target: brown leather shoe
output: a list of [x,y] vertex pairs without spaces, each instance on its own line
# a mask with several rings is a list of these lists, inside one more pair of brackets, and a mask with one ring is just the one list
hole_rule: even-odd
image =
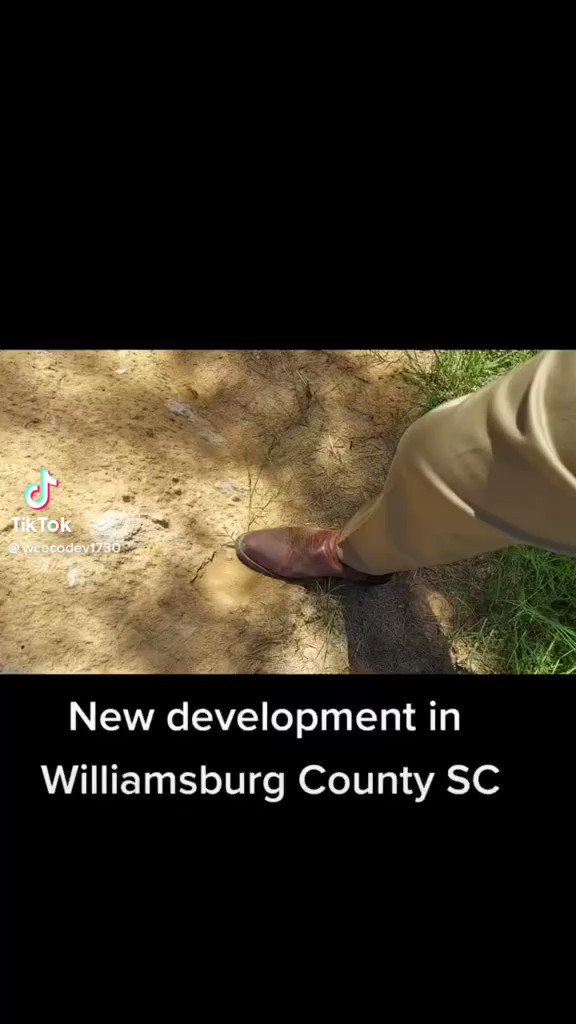
[[239,559],[248,567],[264,575],[291,583],[302,583],[315,579],[334,577],[358,583],[377,585],[386,583],[392,574],[379,576],[362,573],[342,563],[338,556],[336,548],[340,538],[340,531],[335,529],[318,529],[298,527],[282,527],[248,532],[236,540],[236,552]]

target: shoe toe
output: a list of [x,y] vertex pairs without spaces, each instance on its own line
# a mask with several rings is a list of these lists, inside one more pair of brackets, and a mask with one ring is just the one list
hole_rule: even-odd
[[261,531],[251,531],[240,536],[236,542],[236,552],[241,561],[253,568],[260,567],[268,571],[274,571],[282,546],[280,542],[280,538],[275,536],[274,530],[263,530]]

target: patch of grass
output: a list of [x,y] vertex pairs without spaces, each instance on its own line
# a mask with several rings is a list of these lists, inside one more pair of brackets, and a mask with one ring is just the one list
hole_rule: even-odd
[[537,354],[537,350],[454,350],[437,350],[432,353],[412,352],[408,353],[408,366],[403,372],[403,378],[415,388],[422,414],[449,400],[466,395],[482,387],[494,379]]
[[[471,562],[469,575],[451,571],[447,566],[443,574],[450,594],[455,600],[456,618],[453,637],[463,640],[474,658],[489,672],[506,672],[516,674],[576,674],[576,558],[526,546],[514,546]],[[455,352],[439,351],[424,359],[418,354],[411,355],[405,378],[416,388],[421,412],[425,412],[449,400],[468,394],[536,354],[530,350],[480,350]]]
[[441,568],[438,572],[455,607],[454,640],[461,641],[471,656],[471,660],[485,671],[518,674],[576,674],[576,559],[532,547],[516,546],[491,555],[484,555],[467,563]]

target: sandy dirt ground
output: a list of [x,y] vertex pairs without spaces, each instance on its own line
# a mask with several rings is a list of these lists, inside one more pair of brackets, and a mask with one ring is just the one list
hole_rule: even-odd
[[[0,352],[1,507],[0,512],[0,669],[5,672],[212,673],[454,672],[454,655],[445,636],[451,608],[430,571],[398,575],[386,587],[366,588],[341,584],[307,589],[258,576],[236,560],[233,538],[250,528],[288,524],[338,526],[381,487],[400,435],[415,416],[413,397],[401,376],[402,352],[318,351],[104,351]],[[71,525],[71,535],[15,534],[12,516],[65,518]],[[25,488],[39,480],[44,466],[60,481],[47,510],[32,513],[24,503]],[[24,554],[24,543],[115,543],[120,552]],[[14,541],[22,546],[18,554],[8,551]]]

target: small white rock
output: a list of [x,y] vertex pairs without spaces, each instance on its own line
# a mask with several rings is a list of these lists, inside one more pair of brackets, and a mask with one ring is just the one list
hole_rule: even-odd
[[125,368],[119,368],[114,371],[116,375],[123,375],[127,373],[129,369]]
[[200,438],[214,444],[219,444],[224,443],[225,439],[222,435],[217,433],[205,419],[204,419],[186,403],[181,403],[171,399],[166,402],[166,406],[168,410],[176,415],[182,416],[188,419],[191,423],[195,431]]
[[239,486],[233,481],[222,481],[215,485],[219,490],[226,493],[239,494],[246,489]]
[[142,523],[133,515],[115,511],[110,511],[102,515],[96,520],[91,523],[91,531],[96,540],[103,543],[120,544],[124,551],[134,547],[136,535],[142,530]]
[[169,400],[166,404],[166,406],[170,412],[173,412],[174,414],[189,417],[192,411],[189,405],[184,403],[180,403],[174,400]]
[[74,566],[68,568],[67,575],[68,583],[69,587],[74,587],[79,583],[80,579],[80,572],[78,568]]

